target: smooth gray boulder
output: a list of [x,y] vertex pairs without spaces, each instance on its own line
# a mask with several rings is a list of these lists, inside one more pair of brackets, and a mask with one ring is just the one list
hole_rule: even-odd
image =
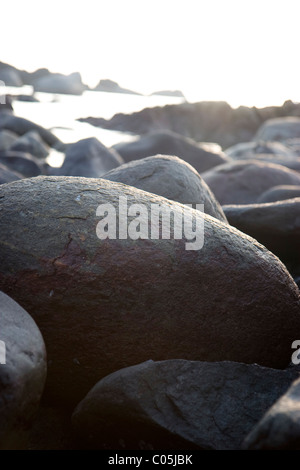
[[298,198],[300,197],[300,184],[299,186],[295,185],[279,185],[271,188],[262,194],[258,200],[258,203],[267,203],[280,201],[289,199]]
[[219,203],[216,200],[210,189],[195,169],[185,161],[173,156],[160,155],[156,155],[122,165],[103,175],[103,179],[119,182],[184,204],[193,204],[194,209],[196,204],[204,204],[204,212],[222,221],[226,222],[226,218]]
[[2,292],[0,292],[0,370],[0,450],[22,449],[26,448],[29,431],[33,423],[40,401],[44,387],[46,376],[46,354],[44,342],[41,333],[33,320],[24,309],[13,300]]
[[38,158],[43,159],[47,157],[49,153],[49,148],[42,139],[37,131],[31,131],[26,133],[22,136],[18,138],[18,140],[14,142],[10,149],[11,150],[29,153],[33,156]]
[[213,152],[207,148],[206,144],[202,145],[191,139],[171,131],[163,130],[164,131],[153,132],[148,135],[140,137],[138,140],[127,143],[121,143],[114,146],[114,147],[126,162],[160,154],[176,156],[184,160],[191,165],[200,173],[208,170],[214,167],[228,162],[229,160],[223,152]]
[[300,379],[298,378],[291,386],[288,390],[266,413],[261,420],[251,431],[244,441],[242,448],[250,450],[300,450]]
[[186,449],[193,448],[213,450],[238,450],[244,438],[268,409],[288,388],[292,382],[299,374],[294,369],[280,370],[266,368],[253,364],[249,365],[233,362],[204,362],[179,360],[156,362],[150,361],[120,370],[100,380],[77,406],[72,416],[73,429],[81,448],[108,449]]
[[284,117],[269,119],[262,124],[253,138],[256,141],[260,140],[269,141],[284,141],[289,139],[298,138],[300,137],[300,118],[293,116],[287,116],[289,117]]
[[222,165],[221,165],[201,175],[210,188],[221,205],[236,204],[249,204],[256,203],[263,192],[276,185],[300,185],[300,174],[281,165],[262,162],[255,160],[242,160]]
[[[0,288],[21,303],[37,322],[46,343],[48,358],[48,375],[44,398],[50,403],[73,408],[98,380],[116,370],[148,360],[181,359],[211,361],[229,360],[278,368],[287,367],[291,354],[290,345],[300,332],[300,297],[299,290],[283,264],[268,250],[253,239],[213,217],[183,205],[120,183],[99,179],[68,177],[36,177],[0,186]],[[154,220],[149,230],[153,206],[172,210],[170,239],[155,238],[155,231],[166,219]],[[173,229],[182,228],[182,211],[185,223],[192,219],[196,237],[184,230],[184,236],[175,239]],[[120,198],[126,197],[129,216],[124,220],[124,210],[119,218]],[[121,225],[122,231],[113,232],[114,210],[116,210],[116,228]],[[112,222],[103,219],[108,207]],[[108,222],[110,234],[104,233]],[[137,219],[141,209],[144,215]]]
[[123,163],[123,160],[117,152],[104,146],[102,143],[95,138],[86,138],[68,146],[63,164],[60,168],[52,168],[52,175],[67,176],[81,176],[91,178],[95,178],[100,177],[112,169],[119,166]]

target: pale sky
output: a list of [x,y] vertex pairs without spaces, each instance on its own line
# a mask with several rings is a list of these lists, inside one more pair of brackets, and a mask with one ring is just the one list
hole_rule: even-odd
[[9,0],[1,2],[0,17],[0,60],[30,71],[40,67],[47,67],[54,72],[70,73],[78,70],[87,84],[94,85],[102,78],[109,78],[116,81],[122,86],[146,93],[164,89],[181,89],[190,101],[213,99],[235,100],[242,105],[251,103],[259,105],[261,101],[282,102],[287,99],[300,100],[299,24],[300,12],[300,0],[104,0]]

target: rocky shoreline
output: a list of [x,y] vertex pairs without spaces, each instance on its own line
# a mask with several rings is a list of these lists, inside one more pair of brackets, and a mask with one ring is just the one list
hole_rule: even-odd
[[[14,114],[13,103],[7,101],[0,110],[0,449],[41,449],[197,450],[300,449],[299,391],[300,333],[300,105],[287,101],[282,107],[233,109],[225,103],[191,103],[148,109],[129,115],[116,115],[110,122],[99,118],[86,121],[139,135],[135,141],[108,148],[93,137],[72,143],[62,142],[50,130]],[[46,160],[54,149],[65,155],[61,168],[52,168]],[[194,250],[186,245],[202,232],[203,244]],[[153,218],[153,206],[169,214],[169,219]],[[126,200],[126,237],[120,201]],[[163,236],[168,221],[170,236]]]
[[185,103],[161,107],[147,108],[141,111],[129,114],[118,113],[109,120],[99,117],[83,117],[78,120],[106,129],[142,135],[162,131],[171,131],[192,139],[198,142],[211,142],[219,144],[225,150],[233,145],[243,142],[264,140],[255,134],[265,121],[274,118],[291,117],[300,118],[300,104],[287,101],[281,106],[275,106],[263,108],[249,107],[242,106],[234,110],[227,102],[211,102]]

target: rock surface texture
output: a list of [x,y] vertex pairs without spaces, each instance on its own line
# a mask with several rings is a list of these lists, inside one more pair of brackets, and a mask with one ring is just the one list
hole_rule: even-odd
[[122,183],[184,204],[193,204],[194,209],[196,204],[204,204],[204,212],[221,220],[226,222],[226,218],[220,205],[205,182],[194,168],[184,161],[178,158],[164,155],[157,155],[128,163],[120,166],[103,175],[103,178],[108,180]]
[[[33,316],[43,335],[46,344],[48,357],[48,376],[46,392],[49,401],[74,407],[95,383],[108,374],[124,367],[151,359],[156,360],[179,359],[214,361],[227,360],[258,364],[274,368],[283,368],[289,363],[291,342],[300,334],[300,302],[298,288],[279,259],[250,237],[216,219],[177,203],[131,187],[107,180],[67,177],[38,177],[0,186],[0,288],[17,301]],[[183,208],[192,217],[199,236],[204,233],[204,244],[187,251],[188,234],[181,239],[153,239],[114,238],[99,239],[96,232],[102,219],[96,212],[99,205],[106,204],[100,212],[112,206],[118,211],[120,196],[126,196],[128,207],[138,203],[148,209],[148,216],[143,219],[148,224],[151,204],[159,204],[172,209],[177,216],[182,215]],[[130,216],[128,230],[137,218]]]
[[120,370],[104,378],[96,384],[74,411],[72,418],[72,423],[80,445],[93,448],[158,449],[176,448],[181,449],[195,448],[215,450],[236,450],[240,448],[243,439],[278,397],[284,393],[299,374],[292,370],[283,371],[232,362],[216,362],[212,363],[180,360],[171,360],[158,362],[148,361],[141,364]]

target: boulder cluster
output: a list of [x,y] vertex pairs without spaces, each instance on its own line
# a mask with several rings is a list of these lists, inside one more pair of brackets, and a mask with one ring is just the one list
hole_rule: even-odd
[[[270,119],[263,123],[252,140],[229,147],[198,141],[171,130],[153,130],[134,141],[107,148],[94,137],[69,144],[62,142],[50,131],[28,120],[15,116],[12,109],[5,107],[0,115],[0,449],[195,449],[226,450],[255,449],[300,449],[300,388],[299,384],[300,340],[300,120],[294,117]],[[198,249],[187,249],[188,234],[184,229],[181,237],[175,235],[180,227],[186,229],[182,214],[192,221],[190,234],[197,235],[197,228],[202,227],[203,242]],[[169,236],[162,236],[164,222],[162,213],[153,225],[152,212],[154,206],[169,210]],[[53,168],[46,161],[52,151],[62,151],[65,160],[60,168]],[[120,209],[120,201],[126,199],[126,223],[135,228],[135,237],[121,232],[124,216]],[[106,236],[99,236],[98,226],[107,217]],[[161,236],[152,237],[154,228]]]

